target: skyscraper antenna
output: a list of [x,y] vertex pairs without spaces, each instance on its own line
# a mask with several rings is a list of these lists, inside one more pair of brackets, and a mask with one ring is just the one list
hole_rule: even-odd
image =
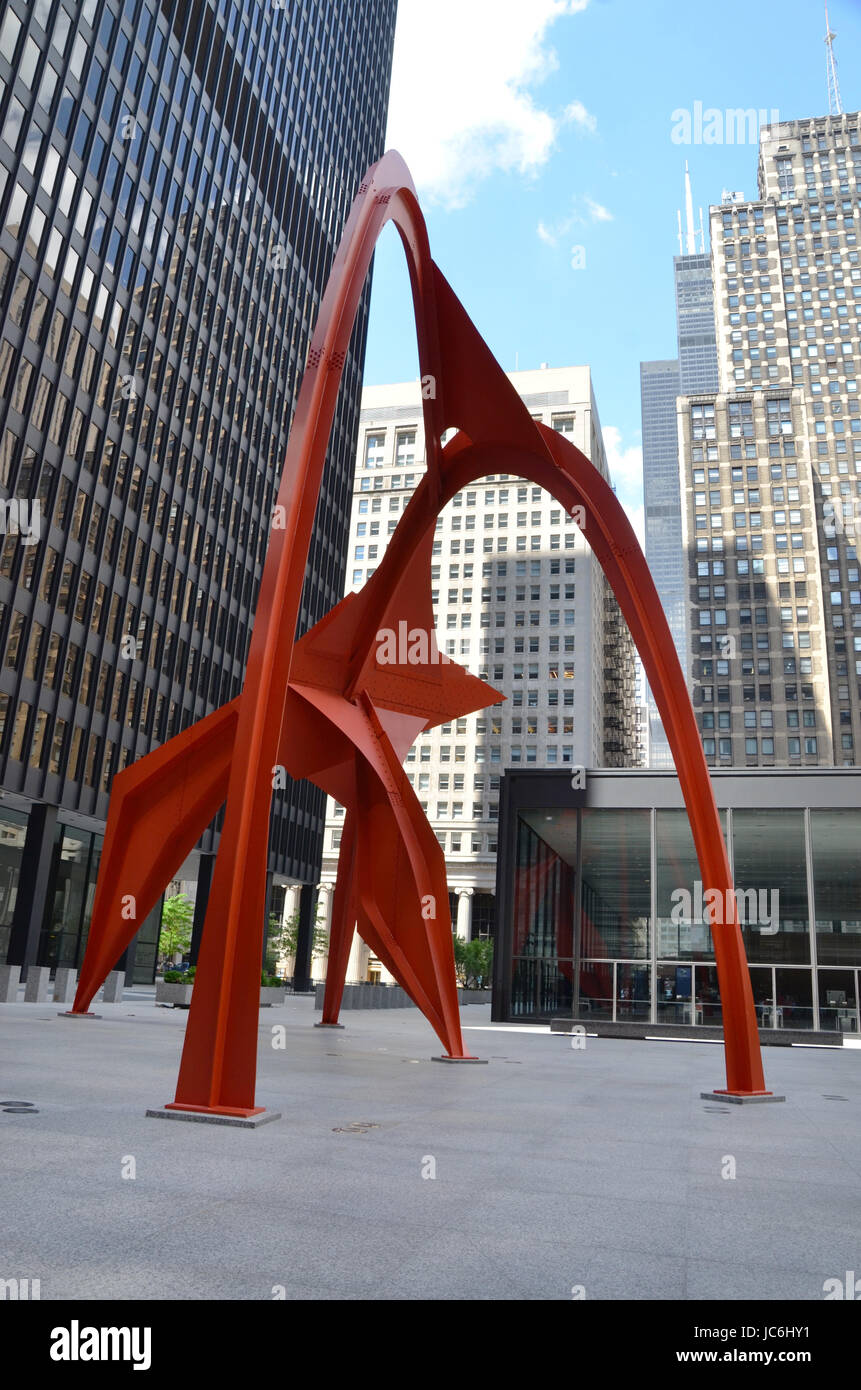
[[826,50],[826,63],[829,109],[829,115],[841,115],[843,111],[834,54],[833,41],[836,36],[834,32],[830,29],[827,0],[825,2],[826,34],[825,38]]
[[685,167],[685,198],[686,220],[685,246],[686,254],[696,254],[696,237],[693,214],[693,206],[690,176],[687,161]]

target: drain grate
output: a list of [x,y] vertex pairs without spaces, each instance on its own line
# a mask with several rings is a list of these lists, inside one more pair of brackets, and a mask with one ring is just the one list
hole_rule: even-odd
[[704,1111],[708,1113],[714,1113],[724,1115],[731,1112],[727,1108],[707,1105],[703,1107]]
[[27,1113],[38,1114],[39,1112],[32,1103],[18,1100],[0,1100],[0,1108],[5,1113]]
[[839,1095],[827,1095],[823,1093],[823,1098],[830,1100],[839,1101],[848,1101],[847,1097]]
[[374,1122],[366,1121],[353,1121],[342,1127],[334,1127],[332,1132],[339,1133],[360,1134],[364,1134],[368,1132],[372,1129],[380,1128],[380,1125]]

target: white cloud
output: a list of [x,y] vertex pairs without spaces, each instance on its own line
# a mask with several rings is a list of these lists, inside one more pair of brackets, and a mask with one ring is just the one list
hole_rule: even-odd
[[421,194],[452,208],[468,202],[474,184],[497,169],[532,174],[549,159],[561,123],[571,120],[591,129],[591,117],[579,101],[571,103],[560,118],[537,104],[531,90],[558,66],[547,32],[558,19],[584,11],[587,0],[457,0],[399,0],[386,147],[398,149],[406,161]]
[[588,225],[595,222],[608,222],[613,220],[613,214],[605,207],[587,195],[583,197],[575,199],[571,212],[566,216],[548,225],[543,220],[538,223],[536,230],[538,237],[546,244],[553,247],[575,227]]
[[566,107],[562,117],[566,122],[578,125],[591,132],[595,131],[597,127],[597,120],[587,109],[581,101],[575,100]]
[[614,426],[603,426],[603,438],[611,481],[643,548],[645,544],[642,461],[642,446],[638,444],[623,446],[621,430]]

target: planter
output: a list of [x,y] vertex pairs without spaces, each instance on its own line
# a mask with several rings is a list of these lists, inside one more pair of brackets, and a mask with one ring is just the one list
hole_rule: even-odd
[[172,1004],[174,1007],[189,1008],[194,984],[186,984],[179,982],[166,982],[162,981],[156,983],[156,992],[155,997],[156,1003]]
[[284,1005],[286,997],[286,987],[281,986],[277,987],[265,987],[261,986],[260,993],[260,1007],[269,1007],[273,1005]]
[[487,1004],[491,1002],[492,997],[492,993],[491,989],[471,989],[460,987],[458,989],[459,1002],[461,1005],[476,1004]]

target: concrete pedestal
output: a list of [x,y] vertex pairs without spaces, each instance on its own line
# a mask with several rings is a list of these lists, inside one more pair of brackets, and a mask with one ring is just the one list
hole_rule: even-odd
[[121,1003],[125,984],[125,971],[113,971],[107,977],[103,991],[102,1003]]
[[28,969],[27,978],[25,986],[25,1002],[42,1003],[47,1002],[50,977],[50,968],[46,966],[35,966],[31,965]]
[[73,1001],[77,985],[77,969],[59,966],[55,973],[53,1002],[66,1004]]
[[20,980],[21,965],[0,965],[0,1003],[16,1002]]

